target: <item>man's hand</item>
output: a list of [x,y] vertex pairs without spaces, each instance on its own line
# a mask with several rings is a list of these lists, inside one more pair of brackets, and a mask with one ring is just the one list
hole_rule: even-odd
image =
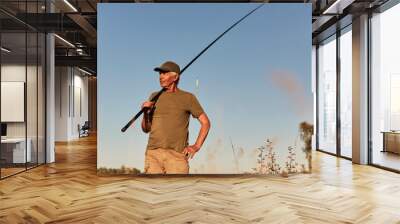
[[142,128],[143,132],[147,133],[150,132],[151,128],[152,117],[151,116],[152,110],[154,107],[154,102],[149,101],[146,101],[142,104],[142,108],[144,112],[144,115],[142,121]]
[[196,153],[200,150],[200,147],[195,145],[192,145],[185,147],[182,153],[186,156],[187,159],[192,159]]
[[192,159],[195,154],[199,151],[207,135],[210,128],[210,122],[206,114],[204,113],[202,113],[198,118],[199,121],[201,125],[201,128],[197,139],[194,145],[187,146],[183,151],[187,159]]
[[145,101],[142,105],[142,109],[145,108],[152,108],[154,106],[154,102],[149,101]]

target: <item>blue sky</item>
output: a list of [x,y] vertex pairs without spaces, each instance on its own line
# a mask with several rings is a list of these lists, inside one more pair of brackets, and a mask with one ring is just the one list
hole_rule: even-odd
[[[193,167],[209,159],[209,152],[219,147],[216,152],[221,161],[216,160],[218,172],[230,172],[232,161],[230,138],[236,146],[243,147],[246,153],[261,145],[266,138],[276,138],[283,155],[288,145],[293,144],[296,137],[298,124],[302,121],[312,121],[311,64],[311,4],[266,4],[229,32],[188,68],[182,76],[179,87],[196,95],[212,122],[212,128],[201,152],[193,162]],[[151,92],[159,90],[158,75],[152,69],[168,59],[178,63],[182,68],[205,47],[221,33],[240,18],[258,5],[253,3],[235,4],[114,4],[98,4],[98,104],[99,142],[98,166],[118,167],[122,164],[142,169],[147,135],[141,132],[139,122],[125,133],[120,132],[121,127],[140,109],[140,104],[147,99]],[[191,120],[190,135],[190,144],[194,143],[199,127],[197,120]],[[253,164],[243,164],[248,167]]]

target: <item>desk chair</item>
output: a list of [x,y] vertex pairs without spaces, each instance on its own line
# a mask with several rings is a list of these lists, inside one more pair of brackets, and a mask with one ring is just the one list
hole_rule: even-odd
[[89,134],[90,124],[89,126],[89,121],[85,121],[84,125],[81,128],[79,124],[78,125],[79,138],[82,137],[87,137]]

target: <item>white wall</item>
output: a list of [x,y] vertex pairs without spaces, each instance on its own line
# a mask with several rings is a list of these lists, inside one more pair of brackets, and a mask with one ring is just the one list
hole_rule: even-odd
[[70,82],[69,69],[66,67],[56,67],[55,70],[55,141],[68,141],[68,130],[69,104],[68,102],[69,98],[68,94],[68,90]]
[[55,141],[67,141],[79,138],[78,128],[78,124],[83,125],[88,119],[88,77],[75,68],[69,67],[56,67],[55,96],[55,121],[56,125],[55,136]]
[[72,127],[71,133],[74,138],[78,138],[79,133],[77,128],[78,124],[83,125],[85,121],[88,121],[88,78],[87,76],[83,77],[80,72],[77,76],[75,72],[74,79],[74,91],[75,89],[74,95],[75,93],[74,100],[75,100],[74,105],[73,111],[76,111],[72,114],[74,115],[72,121]]

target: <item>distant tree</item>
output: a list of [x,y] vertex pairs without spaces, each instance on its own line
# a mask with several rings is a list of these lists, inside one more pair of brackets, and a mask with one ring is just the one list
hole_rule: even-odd
[[308,162],[309,173],[312,169],[312,141],[313,129],[313,125],[306,122],[302,122],[299,126],[299,130],[301,139],[304,141],[304,146],[302,149],[305,154],[306,154],[306,158]]

